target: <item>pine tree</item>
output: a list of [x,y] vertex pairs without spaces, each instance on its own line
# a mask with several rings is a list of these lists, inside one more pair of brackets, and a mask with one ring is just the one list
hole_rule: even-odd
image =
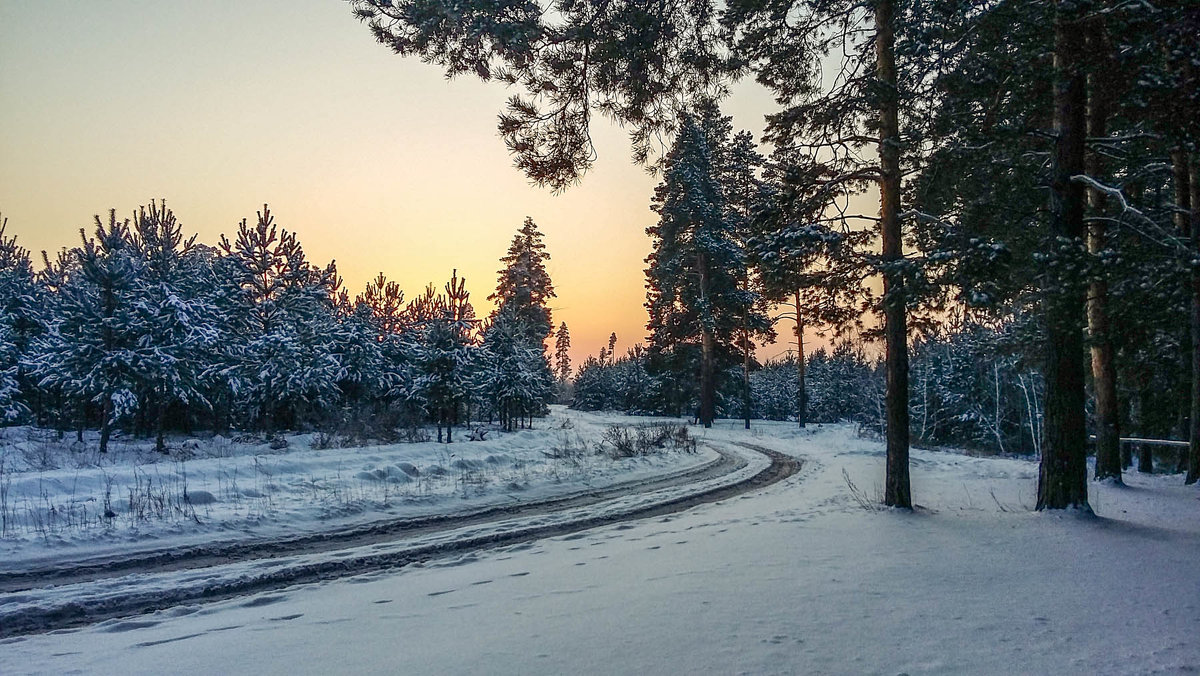
[[665,163],[662,183],[657,187],[653,207],[660,215],[659,223],[647,229],[653,240],[653,251],[647,259],[648,312],[651,350],[659,353],[678,352],[683,345],[699,345],[700,421],[708,428],[715,417],[718,360],[736,353],[735,338],[750,321],[753,331],[765,331],[766,319],[759,315],[748,316],[748,309],[755,306],[756,296],[739,285],[747,276],[745,256],[734,237],[726,209],[725,196],[713,166],[710,141],[697,119],[687,116]]
[[529,343],[524,326],[510,305],[494,316],[485,332],[479,358],[483,365],[482,387],[487,393],[487,399],[499,417],[503,430],[512,431],[515,423],[523,426],[536,414],[541,414],[552,392],[554,380],[549,365],[540,349]]
[[[53,319],[46,334],[39,339],[30,365],[40,387],[58,390],[81,408],[87,403],[99,406],[100,431],[99,450],[106,453],[113,425],[138,407],[138,338],[148,333],[135,304],[143,265],[132,244],[127,221],[117,221],[115,210],[110,210],[107,224],[96,215],[94,236],[89,239],[81,228],[82,245],[61,258]],[[80,430],[86,422],[82,409],[78,416]]]
[[266,204],[253,228],[243,219],[233,242],[222,236],[221,247],[230,264],[229,294],[234,338],[231,373],[238,402],[262,430],[293,427],[305,417],[332,404],[339,393],[336,385],[341,367],[331,339],[337,283],[336,268],[332,263],[324,269],[310,265],[294,233],[278,229]]
[[19,352],[11,336],[11,330],[6,317],[0,321],[0,427],[17,422],[29,412],[28,408],[20,401],[20,387],[18,381]]
[[495,314],[506,308],[510,310],[514,319],[524,327],[522,333],[530,344],[542,345],[553,329],[548,301],[556,295],[545,264],[549,257],[542,239],[542,235],[531,218],[527,217],[522,227],[514,237],[505,256],[499,260],[506,266],[498,272],[499,277],[496,291],[487,298],[498,303]]
[[571,345],[570,335],[565,321],[561,323],[556,335],[554,359],[554,372],[556,377],[559,382],[564,383],[570,379],[571,373],[571,360],[569,352]]
[[406,328],[407,318],[405,314],[404,293],[396,282],[387,280],[383,272],[380,272],[376,278],[367,284],[363,294],[358,296],[356,302],[367,307],[377,329],[379,340],[383,341],[389,336],[400,333]]
[[569,331],[566,323],[562,321],[556,335],[553,372],[557,387],[556,402],[560,404],[569,403],[571,399],[571,388],[572,364],[570,354],[571,341]]
[[17,422],[31,411],[26,401],[32,396],[33,384],[25,375],[20,363],[29,353],[33,339],[42,333],[44,318],[43,294],[36,281],[28,250],[17,244],[16,237],[6,236],[7,218],[0,217],[0,425]]
[[143,261],[143,274],[138,284],[136,306],[140,322],[146,333],[139,337],[137,373],[142,402],[152,409],[157,451],[165,452],[164,432],[168,409],[177,403],[183,407],[207,408],[205,375],[212,368],[217,347],[221,339],[214,316],[216,309],[205,300],[189,280],[196,271],[194,236],[184,241],[181,228],[172,211],[163,204],[150,203],[149,207],[142,207],[135,213],[132,232],[132,246]]
[[460,407],[469,397],[469,374],[473,358],[471,347],[474,343],[478,323],[465,286],[465,279],[458,278],[456,269],[445,287],[445,294],[436,294],[430,284],[424,296],[416,299],[410,305],[409,314],[418,321],[419,343],[415,350],[414,365],[418,373],[415,385],[437,426],[438,442],[443,442],[442,429],[446,430],[445,443],[452,443],[452,427],[458,420]]

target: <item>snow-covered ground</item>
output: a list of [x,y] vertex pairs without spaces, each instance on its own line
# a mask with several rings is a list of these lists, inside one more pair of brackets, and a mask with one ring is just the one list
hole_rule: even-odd
[[[615,459],[594,450],[615,418],[554,407],[550,416],[536,421],[535,428],[506,434],[491,429],[481,441],[468,441],[469,434],[458,429],[454,444],[427,442],[319,449],[316,434],[291,435],[285,448],[272,448],[263,437],[238,442],[223,438],[174,440],[175,448],[167,458],[153,450],[153,442],[117,440],[107,455],[96,453],[94,443],[73,451],[73,435],[59,442],[53,432],[26,428],[0,429],[0,572],[106,555],[333,530],[388,519],[463,512],[499,505],[511,505],[685,470],[713,461],[716,453],[704,447],[694,454],[673,446],[652,455]],[[636,424],[655,424],[644,418]]]
[[1096,518],[1070,513],[1032,513],[1037,465],[1028,461],[914,451],[912,471],[915,513],[869,509],[882,483],[883,449],[842,426],[800,432],[790,425],[761,423],[748,433],[730,422],[704,434],[709,443],[747,442],[805,457],[800,474],[762,490],[665,517],[628,522],[399,569],[93,625],[89,628],[0,641],[0,673],[526,673],[1089,674],[1193,673],[1200,669],[1200,489],[1182,486],[1181,477],[1127,475],[1127,486],[1091,485]]

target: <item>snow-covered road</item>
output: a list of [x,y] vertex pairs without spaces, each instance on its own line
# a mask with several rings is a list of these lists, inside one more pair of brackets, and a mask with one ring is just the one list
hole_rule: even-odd
[[504,510],[491,510],[441,519],[388,522],[361,529],[330,532],[293,539],[194,548],[167,559],[165,551],[109,560],[113,570],[106,574],[103,561],[18,574],[0,574],[0,587],[12,590],[0,599],[0,637],[79,626],[105,619],[126,617],[199,600],[210,601],[299,584],[386,570],[507,544],[515,544],[637,518],[673,513],[702,503],[727,498],[793,475],[799,464],[789,456],[747,444],[712,444],[721,461],[705,464],[698,470],[669,473],[657,479],[638,480]]
[[749,434],[731,427],[710,431],[705,441],[751,443],[804,457],[803,471],[770,487],[680,512],[444,558],[420,565],[206,604],[189,604],[132,619],[107,621],[79,630],[0,640],[0,673],[311,673],[548,674],[581,673],[1087,674],[1192,673],[1200,668],[1200,575],[1200,494],[1174,477],[1128,475],[1126,487],[1093,484],[1091,501],[1100,517],[1031,512],[1036,464],[922,451],[913,452],[914,496],[924,507],[913,513],[863,510],[848,484],[870,499],[882,480],[882,448],[842,427],[801,433],[783,425],[762,424]]

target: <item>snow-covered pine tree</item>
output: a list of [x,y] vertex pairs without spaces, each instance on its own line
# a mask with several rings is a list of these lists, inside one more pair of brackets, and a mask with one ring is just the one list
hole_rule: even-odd
[[401,332],[406,328],[406,317],[404,299],[404,294],[398,283],[386,279],[384,273],[380,272],[375,279],[368,283],[363,293],[357,297],[356,303],[367,306],[381,342],[388,337]]
[[30,411],[22,402],[18,378],[19,353],[15,343],[12,339],[12,331],[6,317],[0,317],[0,426],[16,423]]
[[43,295],[36,281],[28,250],[17,244],[16,237],[6,235],[7,218],[0,217],[0,334],[0,402],[0,424],[10,424],[19,420],[30,412],[24,400],[31,394],[21,389],[32,389],[32,383],[23,378],[20,363],[24,355],[28,353],[33,339],[42,332],[43,324]]
[[435,294],[432,284],[428,286],[424,295],[410,303],[409,314],[417,327],[419,341],[414,350],[414,364],[416,371],[415,387],[437,427],[438,443],[443,441],[443,427],[446,431],[445,442],[452,443],[452,426],[457,423],[461,407],[470,395],[470,372],[473,360],[472,350],[478,325],[465,285],[465,279],[458,278],[456,269],[445,287],[445,294]]
[[205,375],[212,374],[217,348],[221,340],[215,307],[205,299],[197,283],[199,262],[196,258],[195,235],[185,240],[174,213],[163,203],[152,202],[148,207],[142,207],[135,213],[130,243],[143,263],[134,305],[145,333],[138,338],[136,373],[139,382],[139,399],[144,407],[150,407],[158,452],[166,452],[164,434],[168,410],[175,405],[196,410],[207,408]]
[[221,248],[231,264],[234,338],[238,345],[231,370],[237,399],[245,415],[263,430],[295,427],[314,413],[335,404],[341,367],[331,342],[337,274],[333,263],[323,269],[310,265],[294,233],[278,229],[266,204],[253,228],[243,219],[233,243],[222,235]]
[[149,332],[135,305],[144,267],[132,244],[127,221],[118,221],[114,210],[110,210],[107,224],[96,215],[94,236],[90,239],[81,228],[82,245],[59,259],[58,269],[51,272],[56,278],[56,303],[47,333],[40,337],[28,363],[40,387],[54,389],[79,408],[79,429],[86,425],[85,403],[98,406],[100,427],[99,451],[107,452],[113,424],[138,408],[138,340]]
[[[759,174],[764,162],[756,147],[753,135],[745,130],[733,133],[732,118],[722,114],[715,101],[704,101],[699,107],[698,116],[713,154],[714,169],[723,193],[727,227],[738,246],[747,256],[754,231],[754,217],[763,207],[763,201],[766,195],[765,186]],[[761,275],[753,265],[753,258],[748,256],[743,275],[738,281],[738,288],[748,303],[741,311],[741,326],[734,345],[741,354],[741,385],[740,389],[741,411],[746,429],[750,428],[751,406],[750,373],[756,345],[774,340],[775,334],[771,323],[766,320],[769,315],[769,304],[763,293]]]
[[652,208],[660,215],[659,222],[646,230],[653,240],[653,251],[647,258],[647,308],[649,312],[650,349],[656,353],[679,352],[685,345],[699,346],[699,420],[710,427],[715,415],[718,363],[738,352],[733,342],[747,324],[755,333],[769,329],[766,318],[746,312],[757,304],[757,294],[742,288],[740,282],[747,278],[746,257],[737,242],[728,215],[724,191],[714,166],[711,148],[720,144],[722,139],[710,139],[696,116],[686,116],[664,165],[663,180],[657,188]]
[[523,327],[523,333],[529,343],[541,346],[552,330],[551,312],[547,304],[556,294],[545,264],[551,258],[545,249],[541,233],[532,219],[527,216],[522,227],[514,237],[505,256],[499,260],[506,266],[498,272],[499,277],[496,291],[487,298],[497,303],[496,314],[505,307],[510,310],[514,319]]
[[512,306],[505,306],[493,317],[484,333],[482,348],[479,352],[481,364],[480,382],[488,402],[505,430],[511,432],[516,424],[524,428],[534,415],[541,415],[553,391],[554,378],[541,350],[529,342],[523,323],[518,319]]
[[822,218],[831,198],[822,188],[822,182],[815,168],[792,159],[793,150],[777,151],[765,167],[762,198],[752,217],[748,249],[764,298],[771,302],[789,305],[789,310],[780,316],[794,320],[798,358],[789,362],[796,366],[797,395],[794,414],[801,428],[807,423],[806,354],[803,332],[809,326],[832,326],[840,328],[858,319],[863,293],[861,282],[861,261],[856,260],[855,250],[861,248],[870,233],[845,229],[844,224],[834,224]]
[[[370,436],[377,438],[387,435],[394,426],[395,419],[389,412],[391,399],[389,392],[399,381],[385,351],[392,351],[398,337],[392,335],[380,336],[378,325],[370,308],[363,303],[347,308],[349,312],[337,312],[328,329],[328,345],[336,358],[338,369],[335,379],[341,405],[339,411],[325,410],[319,417],[326,423],[335,423],[346,434],[363,438]],[[397,366],[408,366],[396,354]]]

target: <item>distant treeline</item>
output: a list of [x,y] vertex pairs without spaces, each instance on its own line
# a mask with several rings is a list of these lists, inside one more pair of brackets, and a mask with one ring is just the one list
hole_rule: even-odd
[[[1044,384],[1037,357],[1022,349],[1029,323],[1011,322],[995,328],[979,324],[944,330],[933,336],[919,339],[912,347],[909,399],[914,440],[927,447],[961,447],[987,453],[1034,455],[1041,451]],[[695,374],[699,368],[698,349],[675,357],[675,363],[659,358],[639,345],[619,357],[604,351],[585,360],[574,383],[572,407],[583,410],[618,410],[641,415],[695,416],[700,402]],[[806,357],[804,372],[804,416],[808,424],[855,422],[864,433],[882,436],[885,430],[885,374],[881,358],[873,357],[862,341],[838,340],[831,349],[819,348]],[[779,421],[797,421],[801,402],[800,373],[796,356],[790,352],[781,358],[753,365],[749,377],[752,418]],[[1161,378],[1169,389],[1133,389],[1124,393],[1134,405],[1124,408],[1123,428],[1135,436],[1168,436],[1182,433],[1181,405],[1187,384],[1182,372],[1173,379]],[[741,367],[720,373],[716,412],[727,419],[744,417]],[[1165,471],[1179,471],[1186,457],[1174,451],[1160,451],[1159,463]],[[1138,462],[1142,471],[1153,471],[1153,448],[1143,447]],[[1126,466],[1132,463],[1128,447],[1123,458]]]

